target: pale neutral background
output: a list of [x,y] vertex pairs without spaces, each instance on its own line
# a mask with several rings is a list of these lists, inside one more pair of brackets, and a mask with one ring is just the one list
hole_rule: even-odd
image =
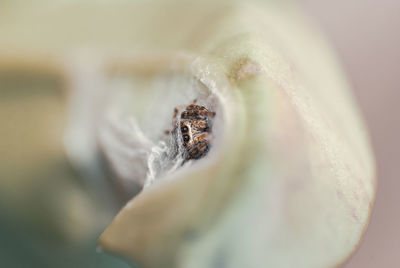
[[376,199],[369,226],[360,248],[344,267],[349,268],[382,268],[400,267],[400,180],[399,176],[400,162],[400,0],[297,0],[325,32],[335,49],[351,83],[369,129],[376,158],[378,170],[378,186]]

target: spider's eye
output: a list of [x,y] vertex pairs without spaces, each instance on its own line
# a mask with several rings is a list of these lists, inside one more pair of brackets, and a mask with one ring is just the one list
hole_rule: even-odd
[[188,132],[188,127],[185,126],[181,128],[182,133],[184,133]]
[[184,134],[183,139],[185,142],[189,141],[190,138],[189,135],[185,135]]

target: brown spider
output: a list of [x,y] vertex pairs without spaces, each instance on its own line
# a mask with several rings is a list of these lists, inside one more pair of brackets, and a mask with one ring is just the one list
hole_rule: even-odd
[[175,108],[173,117],[174,125],[172,132],[177,139],[178,146],[184,150],[183,156],[184,160],[182,164],[192,159],[199,159],[205,156],[209,150],[210,146],[210,142],[212,138],[211,131],[212,130],[211,119],[214,118],[216,113],[210,111],[205,107],[200,105],[196,105],[196,99],[180,113],[180,120],[178,120],[178,115],[182,107]]

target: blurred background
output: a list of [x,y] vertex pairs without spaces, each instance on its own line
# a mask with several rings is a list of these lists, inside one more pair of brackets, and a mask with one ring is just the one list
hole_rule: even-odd
[[[64,77],[52,66],[44,63],[34,72],[24,72],[13,62],[7,61],[7,51],[2,50],[3,30],[10,25],[7,1],[0,3],[0,90],[0,267],[129,267],[124,261],[96,252],[96,239],[121,206],[121,200],[114,200],[106,189],[108,185],[102,185],[97,194],[93,193],[91,184],[80,179],[82,175],[72,168],[63,149],[63,133],[67,115]],[[400,210],[397,206],[400,202],[400,181],[397,174],[400,149],[400,121],[398,117],[400,113],[400,32],[400,0],[296,0],[323,31],[335,50],[351,84],[369,129],[377,163],[378,190],[370,224],[358,251],[343,267],[350,268],[400,267]],[[26,39],[40,32],[39,28],[24,32]],[[48,77],[49,70],[55,74]]]

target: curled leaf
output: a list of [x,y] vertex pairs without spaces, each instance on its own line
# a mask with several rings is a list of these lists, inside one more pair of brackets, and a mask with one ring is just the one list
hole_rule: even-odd
[[[294,7],[287,4],[203,3],[197,10],[187,3],[172,11],[162,4],[154,4],[151,9],[143,9],[147,17],[154,18],[149,25],[138,19],[148,43],[154,35],[160,37],[157,48],[167,51],[172,47],[187,56],[180,69],[172,68],[179,58],[173,52],[165,65],[143,56],[141,64],[147,68],[154,62],[153,73],[136,70],[132,76],[144,86],[132,94],[132,106],[140,105],[165,116],[146,117],[147,113],[138,111],[134,117],[145,125],[148,120],[154,120],[159,128],[149,128],[148,136],[157,142],[161,139],[161,129],[171,123],[173,106],[188,103],[193,96],[213,96],[217,113],[215,136],[210,152],[205,158],[160,174],[156,182],[133,198],[120,212],[98,240],[102,248],[148,267],[330,267],[340,264],[354,251],[366,226],[374,195],[374,163],[367,135],[348,87],[327,44]],[[194,19],[199,13],[208,19],[199,23]],[[166,95],[178,102],[163,100]],[[177,31],[181,34],[179,40],[175,40]],[[166,16],[155,16],[163,11]]]

